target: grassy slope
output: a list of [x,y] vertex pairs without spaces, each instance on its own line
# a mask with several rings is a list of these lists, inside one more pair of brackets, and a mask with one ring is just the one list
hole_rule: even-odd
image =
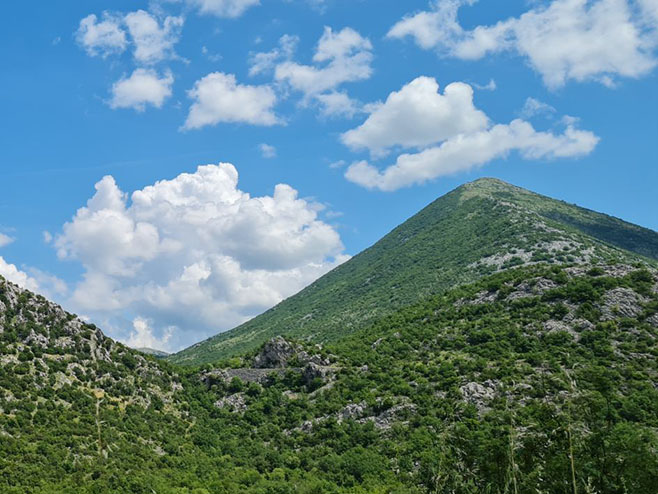
[[[317,341],[332,341],[363,327],[374,320],[395,310],[461,283],[470,282],[492,272],[493,268],[485,266],[474,267],[473,263],[490,256],[503,255],[518,249],[532,254],[532,261],[555,257],[557,261],[568,261],[588,247],[595,246],[598,259],[608,259],[612,257],[633,258],[633,253],[658,260],[658,233],[608,216],[539,195],[494,179],[482,179],[461,187],[440,198],[388,234],[374,245],[267,312],[228,332],[220,334],[169,357],[175,363],[186,365],[205,363],[253,349],[275,335],[285,335]],[[542,249],[542,244],[565,240],[573,242],[574,247],[559,254]],[[518,259],[510,259],[508,263],[518,263]]]

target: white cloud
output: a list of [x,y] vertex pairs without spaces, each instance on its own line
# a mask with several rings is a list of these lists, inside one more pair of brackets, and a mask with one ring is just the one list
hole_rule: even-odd
[[299,290],[345,259],[339,235],[333,228],[318,219],[316,206],[298,198],[297,191],[286,185],[277,185],[272,196],[254,197],[238,189],[238,173],[231,164],[200,166],[195,173],[184,173],[171,180],[164,180],[132,193],[130,202],[111,177],[106,177],[96,185],[96,193],[63,228],[55,242],[59,258],[79,260],[85,269],[84,277],[76,287],[70,302],[73,307],[98,319],[143,318],[152,320],[157,334],[172,326],[177,327],[170,345],[176,348],[232,327],[270,307]]
[[398,146],[409,148],[420,148],[462,134],[482,130],[488,126],[488,119],[484,113],[473,106],[473,89],[466,83],[452,83],[446,87],[442,95],[439,91],[439,86],[435,79],[428,77],[418,77],[397,92],[392,92],[384,103],[370,104],[370,115],[362,125],[341,135],[342,143],[353,149],[367,149],[376,155],[383,155],[388,149]]
[[3,247],[8,245],[12,243],[15,239],[5,234],[1,233],[0,234],[0,247]]
[[275,147],[271,145],[264,143],[259,144],[259,149],[263,158],[269,159],[274,158],[277,156],[277,151]]
[[95,56],[99,55],[103,57],[113,54],[122,53],[127,48],[127,40],[126,35],[121,26],[122,19],[105,12],[103,15],[103,20],[99,22],[97,16],[92,14],[82,19],[79,26],[76,36],[77,41],[86,51],[91,56]]
[[175,56],[173,48],[180,38],[180,32],[184,22],[182,17],[167,16],[160,25],[157,19],[149,13],[143,10],[139,10],[125,15],[124,20],[134,44],[134,56],[136,61],[146,64],[153,64]]
[[214,125],[221,122],[246,123],[257,125],[269,126],[281,123],[275,114],[273,108],[277,101],[276,93],[268,86],[239,85],[234,75],[216,72],[208,75],[196,82],[193,89],[188,92],[188,96],[194,100],[183,128],[187,130],[200,128],[209,125]]
[[504,157],[513,151],[517,151],[526,159],[549,159],[565,157],[575,157],[589,154],[597,144],[599,139],[592,132],[579,130],[570,126],[561,134],[556,135],[548,132],[538,132],[529,123],[522,120],[515,120],[507,125],[498,124],[489,129],[466,135],[461,135],[446,141],[438,146],[429,148],[414,154],[402,154],[397,158],[396,163],[386,168],[383,172],[364,161],[353,164],[348,169],[345,176],[349,180],[370,189],[376,188],[385,191],[390,191],[416,184],[421,184],[429,180],[467,170],[483,165],[495,159]]
[[194,7],[198,8],[199,12],[203,14],[211,14],[219,17],[234,18],[241,16],[246,10],[254,6],[259,5],[260,1],[258,0],[187,0],[188,3]]
[[1,255],[0,258],[0,276],[1,276],[25,289],[35,292],[39,290],[39,285],[37,281],[26,273],[20,270],[13,264],[8,263]]
[[153,70],[139,68],[134,71],[130,77],[121,79],[112,85],[112,98],[109,103],[112,108],[131,108],[141,112],[144,111],[147,105],[151,105],[157,108],[161,108],[165,100],[171,96],[172,92],[172,86],[174,79],[171,72],[167,72],[161,77]]
[[457,15],[460,6],[475,3],[470,0],[443,0],[435,3],[432,10],[405,17],[391,28],[388,34],[390,38],[412,37],[418,45],[425,49],[436,48],[443,54],[464,59],[479,59],[489,54],[512,50],[527,58],[530,65],[540,74],[548,88],[559,88],[570,80],[581,81],[594,80],[610,86],[616,76],[636,78],[650,72],[657,63],[655,49],[658,43],[655,0],[557,0],[535,7],[517,18],[511,18],[489,26],[478,26],[471,30],[464,30],[458,22]]
[[321,94],[315,96],[320,106],[320,110],[321,114],[327,117],[344,117],[351,118],[362,111],[362,106],[360,102],[352,98],[345,91],[332,91],[332,92]]
[[347,162],[344,160],[340,160],[329,163],[329,167],[332,169],[336,169],[341,168],[347,165]]
[[466,4],[471,4],[478,0],[438,0],[432,2],[433,10],[419,12],[415,14],[406,16],[389,30],[387,37],[396,38],[413,37],[416,44],[425,49],[430,49],[440,45],[447,45],[452,44],[454,39],[462,35],[463,31],[457,20],[457,13],[460,6]]
[[286,34],[279,39],[279,46],[268,52],[251,53],[249,60],[250,67],[249,72],[249,76],[255,76],[273,70],[278,62],[282,60],[290,60],[294,53],[299,42],[299,37]]
[[556,113],[556,109],[548,104],[531,97],[528,97],[521,112],[521,116],[524,118],[531,118],[537,115],[551,115]]
[[490,81],[485,85],[483,85],[475,83],[472,84],[476,89],[488,91],[495,91],[497,88],[497,84],[495,80],[494,79],[490,79]]
[[76,36],[77,41],[91,57],[99,55],[105,58],[109,55],[122,53],[129,47],[128,33],[134,49],[134,59],[141,64],[153,64],[169,58],[175,58],[174,45],[178,42],[184,21],[182,17],[167,16],[163,18],[161,24],[155,16],[145,10],[138,10],[124,15],[104,12],[101,22],[93,13],[81,20]]
[[330,27],[326,27],[317,45],[313,58],[313,64],[309,65],[300,64],[292,60],[299,38],[295,36],[285,35],[279,40],[279,46],[270,51],[252,54],[250,58],[250,75],[254,76],[273,71],[275,79],[282,87],[303,93],[302,106],[313,102],[318,106],[322,115],[326,117],[345,117],[350,118],[361,111],[361,103],[349,96],[346,91],[337,89],[345,83],[368,79],[372,73],[372,43],[350,27],[334,33]]
[[334,90],[343,83],[368,79],[372,73],[372,46],[369,40],[350,28],[345,28],[335,33],[330,27],[325,27],[324,33],[318,43],[313,59],[314,65],[304,65],[291,61],[285,61],[275,66],[275,79],[280,82],[287,83],[290,87],[303,93],[308,97]]
[[528,122],[518,119],[508,124],[492,124],[486,115],[473,105],[473,90],[465,83],[449,84],[441,96],[436,80],[421,76],[397,92],[391,93],[386,102],[369,106],[371,114],[363,125],[342,135],[343,142],[354,149],[367,148],[377,158],[394,146],[413,151],[400,154],[394,163],[382,171],[365,160],[352,164],[345,173],[347,179],[367,188],[391,191],[476,167],[518,151],[524,159],[548,159],[583,156],[591,152],[600,140],[593,133],[576,129],[574,119],[565,120],[566,129],[560,134],[536,131]]
[[164,351],[170,351],[169,343],[176,328],[171,327],[163,329],[161,338],[156,335],[148,320],[137,316],[133,321],[133,329],[128,338],[122,341],[128,346],[135,349],[152,349]]

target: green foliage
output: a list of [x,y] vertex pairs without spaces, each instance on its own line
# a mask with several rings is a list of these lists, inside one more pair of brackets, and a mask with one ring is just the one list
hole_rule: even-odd
[[[609,246],[625,247],[647,256],[654,252],[655,233],[489,180],[466,186],[437,201],[372,247],[265,315],[174,360],[205,363],[203,368],[182,367],[126,348],[39,297],[0,282],[0,493],[40,494],[156,493],[161,494],[314,494],[545,493],[654,494],[658,475],[658,281],[653,262]],[[308,354],[317,353],[313,341],[327,340],[321,355],[331,357],[330,377],[314,377],[289,368],[254,383],[247,368],[262,341],[279,333],[296,335]],[[291,359],[290,367],[304,367],[300,357]],[[614,293],[625,295],[620,305],[610,298]]]
[[[637,262],[658,259],[658,233],[591,211],[538,195],[493,179],[482,179],[459,188],[435,201],[375,244],[281,304],[235,329],[219,335],[169,357],[171,361],[185,365],[213,362],[255,349],[267,340],[279,335],[320,342],[335,341],[400,308],[430,297],[458,284],[472,282],[501,268],[508,269],[530,262],[568,263],[580,259],[583,251],[590,248],[590,256],[602,262],[613,259]],[[569,288],[571,300],[578,302],[595,297],[596,287],[587,293],[588,284]],[[500,264],[477,263],[486,257]],[[589,276],[596,277],[596,266]]]

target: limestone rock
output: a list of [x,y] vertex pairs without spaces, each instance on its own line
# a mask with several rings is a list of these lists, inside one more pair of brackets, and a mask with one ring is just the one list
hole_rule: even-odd
[[647,322],[653,326],[658,328],[658,313],[651,316],[647,319]]
[[238,393],[233,395],[225,397],[220,399],[214,403],[215,407],[227,410],[236,413],[243,413],[247,408],[246,401],[244,393]]
[[488,410],[488,404],[494,399],[496,392],[496,386],[494,382],[490,380],[488,380],[483,383],[470,382],[460,387],[460,391],[465,401],[474,405],[481,413]]
[[643,298],[630,288],[624,288],[620,287],[609,291],[604,295],[601,307],[602,317],[603,320],[611,320],[620,316],[622,317],[635,318],[643,312],[643,308],[642,304],[646,302]]
[[296,348],[290,343],[282,337],[279,336],[267,342],[264,346],[260,354],[255,357],[254,364],[254,368],[280,368],[285,367],[290,359],[297,354]]
[[315,379],[319,378],[323,380],[335,372],[333,368],[325,366],[321,366],[310,361],[303,370],[303,376],[304,380],[307,385],[311,384]]

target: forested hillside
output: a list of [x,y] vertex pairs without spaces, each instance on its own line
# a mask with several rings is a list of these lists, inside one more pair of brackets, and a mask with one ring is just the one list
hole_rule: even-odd
[[541,264],[507,270],[418,303],[374,322],[357,335],[322,348],[276,339],[255,352],[200,369],[173,370],[168,364],[141,357],[30,294],[3,282],[2,363],[0,378],[0,491],[11,493],[243,493],[316,493],[543,492],[654,493],[658,474],[658,348],[658,274],[643,265],[607,264],[584,266]]

